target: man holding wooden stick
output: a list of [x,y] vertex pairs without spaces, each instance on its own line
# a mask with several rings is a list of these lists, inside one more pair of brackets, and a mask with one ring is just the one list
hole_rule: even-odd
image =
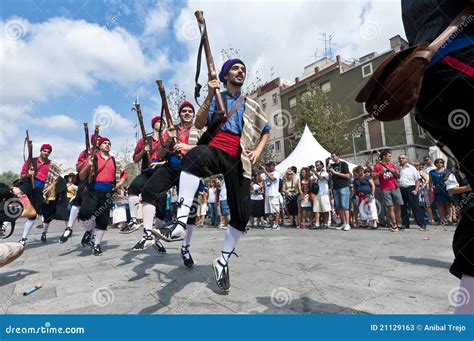
[[84,246],[88,245],[92,247],[92,251],[95,256],[101,256],[102,252],[100,244],[107,228],[110,212],[114,199],[114,191],[121,188],[127,178],[127,172],[121,169],[114,157],[110,155],[111,141],[105,137],[101,137],[97,143],[98,152],[93,151],[86,161],[84,166],[79,175],[81,180],[89,179],[89,184],[83,196],[82,203],[79,214],[80,220],[87,221],[95,220],[95,237],[92,236],[92,226],[87,226],[86,231],[80,243]]
[[[43,226],[44,230],[41,236],[41,241],[46,243],[46,234],[50,223],[53,219],[56,212],[56,200],[50,201],[45,200],[45,196],[47,196],[55,190],[54,182],[60,175],[61,171],[58,165],[52,162],[49,158],[53,147],[49,144],[43,144],[40,149],[40,156],[36,158],[32,158],[31,162],[25,161],[21,171],[21,175],[23,182],[21,189],[28,197],[38,214],[43,214],[44,218]],[[36,220],[36,216],[26,220],[22,237],[19,242],[24,246],[26,244],[27,238]],[[28,179],[34,178],[33,185]]]
[[[127,225],[119,232],[123,234],[129,234],[141,228],[137,222],[137,209],[140,202],[139,196],[142,192],[145,185],[157,169],[165,163],[165,162],[159,160],[158,151],[160,144],[160,135],[162,128],[162,121],[160,116],[157,116],[152,119],[151,123],[153,130],[152,135],[146,136],[146,139],[142,138],[139,139],[135,148],[133,156],[133,161],[136,163],[142,161],[141,173],[133,180],[129,187],[128,191],[129,195],[128,199],[131,219]],[[148,160],[147,154],[150,154],[151,163]]]
[[[179,112],[180,122],[177,126],[173,126],[172,122],[162,136],[163,142],[159,149],[160,158],[164,158],[167,162],[157,170],[153,174],[144,186],[142,193],[142,204],[144,232],[143,236],[132,249],[132,251],[142,251],[152,246],[156,249],[158,253],[165,254],[166,250],[158,239],[155,240],[152,234],[153,222],[156,212],[156,226],[161,226],[164,222],[166,211],[166,194],[169,189],[178,184],[182,163],[182,156],[194,148],[199,136],[197,131],[192,128],[194,117],[194,107],[191,102],[185,101],[179,107]],[[191,267],[191,263],[185,261],[186,266]],[[162,96],[162,101],[166,102],[166,97]]]
[[[59,240],[60,244],[67,242],[71,236],[73,232],[74,223],[76,222],[80,209],[84,192],[84,190],[87,185],[87,180],[78,181],[78,190],[75,196],[71,202],[71,206],[69,218],[66,229],[61,236]],[[86,161],[91,152],[91,146],[86,142],[86,148],[78,156],[76,163],[76,171],[79,173],[85,164]],[[90,139],[91,144],[97,143],[100,138],[98,135],[96,140],[93,133]],[[90,222],[92,230],[94,234],[95,220]],[[86,141],[89,141],[88,133],[86,133]],[[85,123],[85,127],[87,130],[87,124]]]
[[[246,77],[246,66],[240,59],[231,59],[224,63],[219,76],[220,81],[225,84],[226,90],[222,95],[225,105],[226,120],[222,120],[217,129],[210,137],[209,145],[199,145],[188,152],[183,161],[183,169],[180,176],[178,197],[181,203],[177,214],[178,220],[169,226],[154,229],[153,234],[165,241],[169,242],[184,239],[183,246],[188,252],[183,256],[191,257],[188,250],[191,236],[187,223],[191,205],[199,184],[200,178],[204,178],[218,174],[223,174],[226,185],[229,190],[227,198],[231,214],[231,219],[226,231],[221,256],[213,262],[214,271],[217,284],[221,290],[226,291],[230,289],[228,262],[235,248],[240,237],[245,230],[250,214],[250,194],[251,164],[257,160],[269,138],[269,132],[270,128],[266,116],[255,101],[245,97],[240,91]],[[211,124],[214,120],[218,106],[215,95],[221,85],[217,79],[211,79],[208,83],[209,93],[196,117],[195,128],[200,129],[207,125],[208,131],[212,130]]]

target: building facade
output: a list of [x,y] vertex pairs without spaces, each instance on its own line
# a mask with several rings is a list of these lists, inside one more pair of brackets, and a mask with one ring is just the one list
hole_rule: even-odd
[[259,103],[263,111],[267,114],[269,122],[272,127],[269,140],[267,145],[272,155],[272,158],[277,162],[281,162],[286,157],[284,141],[284,135],[285,117],[282,113],[281,99],[280,94],[284,89],[291,85],[291,82],[279,77],[259,87],[252,93],[248,95]]
[[[338,55],[335,61],[325,58],[305,68],[305,77],[301,80],[296,77],[294,85],[285,88],[281,93],[281,104],[283,112],[290,112],[293,123],[297,117],[297,109],[298,101],[306,90],[308,82],[319,87],[326,92],[331,103],[340,105],[349,109],[349,122],[344,147],[340,152],[343,158],[356,164],[363,164],[368,160],[375,149],[388,148],[396,155],[402,153],[406,154],[409,160],[418,160],[428,154],[428,148],[431,144],[424,132],[415,122],[412,112],[401,120],[392,122],[381,122],[373,119],[372,115],[365,110],[364,105],[355,101],[355,97],[375,70],[392,51],[398,51],[408,46],[407,42],[398,35],[390,39],[390,50],[379,54],[373,52],[358,59],[351,63],[343,63]],[[289,139],[294,133],[294,124],[290,125],[283,131],[286,156],[292,151]]]

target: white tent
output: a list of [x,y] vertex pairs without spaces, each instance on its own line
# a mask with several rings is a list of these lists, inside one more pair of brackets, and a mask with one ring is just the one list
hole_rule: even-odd
[[[298,169],[298,171],[303,167],[311,165],[314,165],[315,161],[320,160],[325,164],[325,160],[330,156],[330,152],[324,149],[314,137],[312,133],[306,125],[303,133],[298,144],[290,155],[284,160],[276,166],[277,170],[282,173],[287,169],[292,166],[296,166]],[[350,172],[356,165],[353,164],[346,161],[348,164]]]

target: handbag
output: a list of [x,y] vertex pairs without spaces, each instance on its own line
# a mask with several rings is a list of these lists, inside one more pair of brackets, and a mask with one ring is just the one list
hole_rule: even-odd
[[451,23],[432,43],[424,42],[416,46],[411,47],[389,55],[379,66],[357,96],[356,101],[361,103],[365,102],[366,111],[379,121],[393,121],[401,119],[411,111],[417,103],[426,69],[432,58],[443,44],[458,30],[459,26],[464,25],[463,18],[465,19],[474,13],[474,7],[472,3],[467,5],[465,9],[459,13]]

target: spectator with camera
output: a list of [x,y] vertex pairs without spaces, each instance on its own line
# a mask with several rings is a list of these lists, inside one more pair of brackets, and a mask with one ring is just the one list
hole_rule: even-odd
[[432,169],[429,173],[429,189],[433,192],[434,196],[434,200],[433,205],[438,209],[440,216],[440,222],[448,223],[452,223],[448,218],[448,213],[449,207],[451,200],[446,187],[445,183],[449,175],[450,171],[445,168],[445,163],[443,159],[439,158],[434,161],[435,169]]
[[340,154],[334,151],[331,156],[333,163],[329,165],[328,170],[331,177],[335,206],[341,218],[341,225],[335,229],[347,231],[351,229],[349,222],[350,214],[349,215],[350,201],[350,174],[348,164],[345,162],[340,160]]
[[401,205],[403,205],[403,201],[397,180],[400,178],[400,174],[396,165],[391,162],[392,156],[390,150],[385,149],[380,152],[380,160],[375,166],[373,175],[378,177],[381,191],[383,192],[384,204],[386,206],[388,215],[392,223],[389,225],[390,231],[395,232],[399,231],[400,229],[399,223],[401,215]]
[[288,168],[283,178],[283,192],[284,200],[286,204],[288,214],[291,220],[292,227],[299,225],[298,216],[298,197],[299,193],[298,186],[298,181],[292,168]]
[[310,168],[311,171],[314,177],[314,181],[312,186],[311,191],[313,195],[313,206],[314,218],[313,229],[324,229],[328,228],[329,214],[331,207],[329,193],[329,174],[324,169],[324,165],[322,161],[319,160],[315,162],[315,166]]

